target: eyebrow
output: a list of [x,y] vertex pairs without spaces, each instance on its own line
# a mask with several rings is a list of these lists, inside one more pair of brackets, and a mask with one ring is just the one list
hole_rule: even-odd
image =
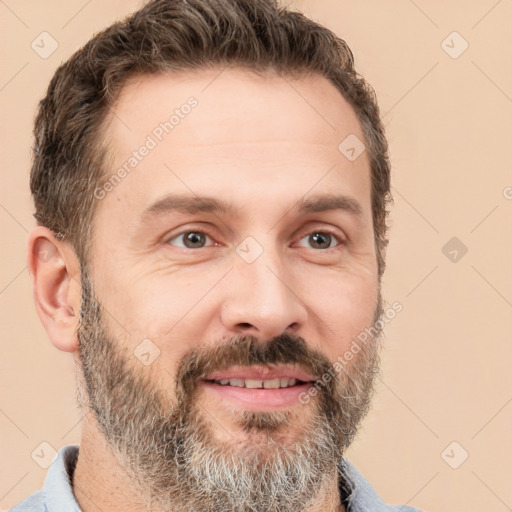
[[[233,214],[237,209],[229,202],[222,199],[205,196],[167,195],[151,205],[143,212],[142,217],[143,222],[149,220],[153,217],[174,212],[191,213],[214,213]],[[314,197],[307,199],[303,198],[297,202],[294,208],[300,213],[312,213],[339,210],[344,211],[362,220],[364,216],[364,211],[360,203],[355,199],[349,196],[343,195],[323,195]]]
[[193,214],[201,212],[212,213],[231,213],[234,209],[231,204],[224,200],[218,199],[219,198],[179,195],[168,195],[154,203],[145,210],[142,215],[142,220],[147,220],[154,216],[173,212],[174,211]]
[[341,210],[351,214],[360,219],[363,219],[364,215],[364,210],[360,203],[355,199],[349,196],[343,195],[325,195],[323,196],[319,196],[308,199],[299,201],[298,206],[299,211],[304,212],[320,212],[336,210]]

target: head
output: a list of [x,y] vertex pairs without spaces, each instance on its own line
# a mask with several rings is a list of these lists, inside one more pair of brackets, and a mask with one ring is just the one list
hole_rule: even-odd
[[[79,367],[79,395],[82,406],[93,412],[99,431],[147,501],[175,500],[187,511],[215,502],[219,508],[243,511],[257,509],[298,510],[326,485],[367,410],[377,366],[380,328],[360,346],[350,361],[343,356],[359,334],[375,324],[383,310],[380,283],[385,261],[387,207],[391,199],[387,145],[374,93],[354,68],[353,56],[346,43],[325,28],[268,0],[156,0],[95,36],[56,71],[36,118],[34,158],[31,182],[39,227],[31,234],[30,266],[38,311],[56,347],[75,352]],[[240,377],[246,375],[245,385],[269,385],[269,390],[238,389]],[[277,379],[288,391],[273,389]],[[298,382],[281,383],[288,375]]]

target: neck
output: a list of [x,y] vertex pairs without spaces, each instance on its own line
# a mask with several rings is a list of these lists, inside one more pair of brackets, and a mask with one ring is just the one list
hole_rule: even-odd
[[[95,421],[93,412],[89,411],[84,418],[82,428],[82,434],[78,458],[73,477],[73,492],[82,512],[97,512],[97,510],[122,510],[128,512],[163,512],[154,508],[149,509],[136,489],[134,483],[122,468]],[[314,504],[301,512],[345,512],[345,508],[340,503],[337,477],[333,474],[333,479],[329,481]],[[178,512],[177,508],[165,512]]]
[[128,512],[141,512],[147,510],[140,497],[135,491],[133,483],[119,463],[115,455],[102,434],[96,422],[92,411],[88,411],[83,421],[81,439],[78,458],[73,478],[73,492],[82,512],[96,512],[100,510],[122,510]]

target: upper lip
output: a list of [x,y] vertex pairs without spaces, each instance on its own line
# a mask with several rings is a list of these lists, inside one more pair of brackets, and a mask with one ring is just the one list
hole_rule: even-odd
[[298,368],[283,366],[272,367],[258,366],[236,366],[228,369],[213,372],[207,375],[204,380],[240,379],[269,380],[280,378],[292,378],[306,382],[313,381],[316,379],[308,373]]

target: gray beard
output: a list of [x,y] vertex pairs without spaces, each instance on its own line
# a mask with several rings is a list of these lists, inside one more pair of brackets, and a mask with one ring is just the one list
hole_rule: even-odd
[[[307,406],[310,413],[297,407],[283,412],[259,413],[241,410],[234,412],[233,421],[243,431],[245,440],[220,441],[215,438],[215,419],[197,402],[199,380],[212,371],[236,365],[296,363],[314,375],[325,375],[333,366],[324,355],[310,349],[302,337],[285,334],[263,343],[250,336],[237,337],[212,348],[200,347],[187,354],[180,363],[175,382],[176,398],[172,404],[163,392],[129,365],[130,353],[107,332],[100,304],[95,300],[90,278],[83,272],[82,279],[83,295],[79,333],[81,374],[77,380],[79,405],[93,411],[99,427],[125,473],[131,478],[147,509],[188,512],[298,512],[308,510],[334,481],[346,486],[340,464],[342,455],[355,436],[358,424],[367,413],[379,364],[377,345],[379,334],[363,346],[349,367],[325,384]],[[298,417],[306,414],[310,419],[297,434]],[[380,316],[382,309],[380,293],[374,320]],[[292,430],[297,440],[291,443],[288,436]]]

